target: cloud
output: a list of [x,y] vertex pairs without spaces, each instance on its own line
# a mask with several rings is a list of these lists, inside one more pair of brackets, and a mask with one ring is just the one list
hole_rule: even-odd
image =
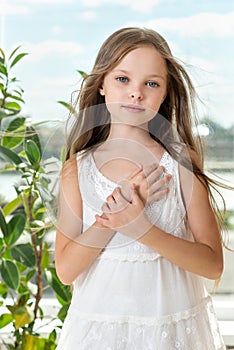
[[[138,12],[142,12],[146,13],[151,11],[161,0],[143,0],[145,1],[139,0],[112,0],[110,5],[119,5],[126,6],[133,10]],[[83,5],[87,7],[98,7],[105,4],[110,4],[109,0],[82,0]]]
[[224,14],[210,13],[206,13],[200,13],[189,17],[173,18],[162,18],[151,20],[147,22],[146,26],[159,31],[176,33],[182,36],[191,37],[202,37],[204,34],[208,37],[213,37],[234,36],[234,12]]
[[95,12],[93,11],[84,11],[86,12],[82,12],[80,15],[80,18],[86,21],[90,21],[96,19],[97,16]]
[[74,0],[24,0],[21,2],[32,4],[56,4],[63,3],[65,4],[70,3],[74,3]]
[[0,15],[18,15],[27,14],[31,13],[32,6],[29,5],[44,4],[61,4],[59,3],[67,4],[72,3],[75,1],[73,0],[22,0],[20,5],[17,4],[17,1],[13,0],[12,0],[10,5],[9,3],[8,5],[7,0],[0,0]]
[[73,89],[77,89],[80,85],[77,84],[81,81],[81,77],[74,75],[75,76],[67,77],[63,77],[63,76],[55,78],[46,78],[46,77],[41,80],[41,85],[44,86],[53,87],[55,88],[60,86],[61,87],[70,87]]
[[2,2],[0,8],[0,15],[19,15],[26,14],[30,13],[30,9],[26,6],[22,5],[10,5],[6,3]]
[[37,44],[28,43],[24,43],[23,45],[24,47],[24,51],[29,53],[28,59],[35,61],[36,60],[41,60],[41,59],[50,55],[58,54],[58,53],[62,55],[71,56],[79,54],[83,52],[83,47],[79,44],[75,42],[64,41],[54,40],[46,40],[48,41],[41,42]]
[[58,35],[62,33],[63,30],[62,29],[60,25],[55,25],[53,26],[52,27],[52,32],[54,35]]

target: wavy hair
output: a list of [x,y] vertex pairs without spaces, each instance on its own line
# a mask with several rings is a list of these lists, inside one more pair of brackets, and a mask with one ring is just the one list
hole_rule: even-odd
[[[158,114],[162,116],[168,123],[160,123],[157,115],[148,124],[150,134],[152,138],[161,144],[167,152],[180,163],[189,169],[194,172],[195,176],[204,184],[209,194],[211,204],[216,214],[217,220],[221,229],[223,221],[223,215],[219,209],[212,192],[212,188],[218,192],[222,199],[225,212],[225,202],[217,187],[230,188],[206,175],[203,169],[204,155],[203,145],[199,135],[194,136],[192,127],[198,124],[195,99],[198,97],[192,82],[182,63],[172,55],[171,51],[167,42],[160,34],[153,30],[144,28],[132,27],[128,27],[117,30],[106,39],[102,45],[98,53],[91,73],[85,76],[84,78],[73,108],[76,112],[75,121],[69,133],[67,141],[66,159],[69,159],[72,155],[82,151],[86,152],[104,142],[108,137],[110,130],[110,115],[105,105],[105,97],[100,94],[99,90],[102,86],[105,76],[131,51],[137,48],[145,46],[153,46],[160,54],[165,61],[167,69],[167,92],[166,97],[160,107]],[[175,145],[178,141],[173,130],[180,136],[185,147],[199,155],[201,159],[201,165],[197,164],[194,160],[187,157],[182,156]]]

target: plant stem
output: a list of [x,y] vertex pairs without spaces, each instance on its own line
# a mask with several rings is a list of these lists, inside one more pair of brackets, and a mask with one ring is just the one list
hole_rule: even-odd
[[[42,275],[41,262],[42,258],[43,246],[42,242],[38,245],[37,241],[37,237],[35,233],[32,229],[30,229],[31,233],[32,244],[36,260],[36,265],[37,273],[36,278],[37,292],[35,297],[34,314],[34,320],[31,325],[31,330],[37,317],[38,310],[40,301],[42,297],[43,289],[43,282]],[[30,192],[28,199],[29,218],[30,222],[30,224],[33,220],[33,202],[34,200],[32,188],[34,184],[35,176],[35,174],[34,174]]]

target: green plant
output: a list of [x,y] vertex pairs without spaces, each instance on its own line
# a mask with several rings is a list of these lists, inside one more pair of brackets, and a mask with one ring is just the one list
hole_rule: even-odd
[[[20,115],[21,107],[24,102],[23,97],[23,90],[18,84],[16,77],[11,78],[12,69],[27,53],[18,53],[18,46],[7,59],[4,51],[0,48],[0,128],[1,134],[0,157],[3,161],[1,172],[17,172],[19,176],[19,186],[15,186],[15,198],[9,202],[0,207],[0,279],[0,306],[5,308],[6,312],[0,315],[0,328],[11,325],[13,329],[8,341],[4,345],[9,349],[25,350],[56,349],[56,329],[52,331],[47,338],[41,336],[37,321],[44,321],[45,315],[41,305],[41,301],[45,291],[50,287],[60,304],[60,308],[56,318],[63,322],[71,299],[71,291],[69,286],[62,285],[56,274],[53,255],[53,248],[46,239],[46,234],[55,228],[48,216],[45,202],[41,199],[46,197],[48,201],[54,200],[49,190],[50,178],[42,158],[42,148],[39,135],[36,129],[36,125],[30,125],[25,117]],[[51,315],[49,322],[54,320]],[[4,118],[4,128],[2,122]]]

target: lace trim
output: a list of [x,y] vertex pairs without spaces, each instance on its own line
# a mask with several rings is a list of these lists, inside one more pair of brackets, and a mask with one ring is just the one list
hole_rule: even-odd
[[84,320],[96,322],[101,323],[99,322],[118,323],[116,324],[133,323],[138,325],[157,326],[162,326],[162,325],[174,323],[194,317],[199,314],[204,314],[204,308],[208,308],[210,313],[215,314],[215,313],[211,297],[209,296],[204,298],[201,303],[194,307],[193,308],[159,318],[151,317],[144,317],[126,316],[124,315],[119,317],[105,314],[88,314],[84,312],[77,310],[76,318],[77,317]]
[[100,178],[102,178],[102,179],[110,184],[110,186],[117,186],[118,184],[107,177],[99,170],[96,164],[93,156],[93,152],[91,151],[89,154],[89,159],[90,159],[93,166],[93,167]]
[[152,261],[156,260],[161,257],[161,255],[157,253],[146,253],[134,254],[130,253],[124,254],[125,253],[119,254],[115,253],[103,252],[96,258],[99,260],[114,260],[125,261],[134,262],[138,261],[141,262]]
[[166,172],[172,174],[173,172],[173,160],[171,156],[168,154],[170,153],[164,152],[161,159],[159,163],[161,165],[163,164],[165,168]]

